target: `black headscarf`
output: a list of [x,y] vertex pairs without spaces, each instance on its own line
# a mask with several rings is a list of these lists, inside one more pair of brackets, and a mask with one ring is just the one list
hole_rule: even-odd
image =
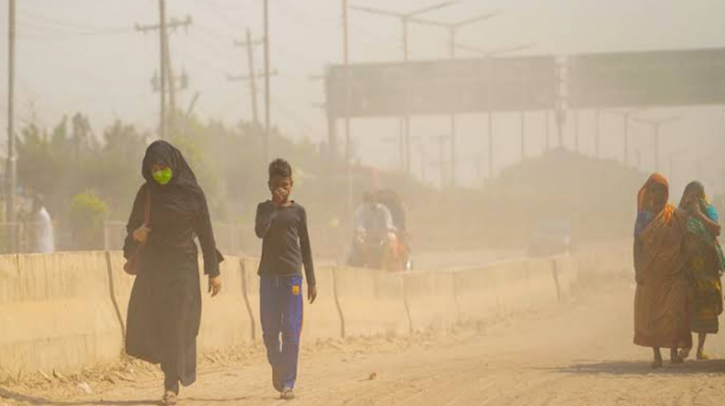
[[[196,177],[179,150],[166,141],[154,141],[147,149],[142,165],[142,174],[146,181],[147,187],[151,190],[154,197],[153,207],[175,212],[181,214],[190,214],[195,213],[204,197],[203,191],[197,182]],[[172,178],[168,184],[161,186],[152,178],[152,166],[156,164],[168,166],[172,172]]]

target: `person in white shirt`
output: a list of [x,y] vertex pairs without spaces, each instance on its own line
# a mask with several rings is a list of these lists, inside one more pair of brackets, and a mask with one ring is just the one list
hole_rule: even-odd
[[363,203],[357,209],[355,215],[355,228],[357,232],[363,232],[366,238],[377,239],[382,240],[388,237],[388,233],[395,230],[391,212],[387,207],[377,202],[371,193],[365,193],[363,196]]
[[42,199],[40,197],[36,197],[33,201],[32,213],[33,213],[31,218],[34,237],[33,252],[38,253],[51,253],[55,251],[54,230],[52,220],[50,214],[44,206]]

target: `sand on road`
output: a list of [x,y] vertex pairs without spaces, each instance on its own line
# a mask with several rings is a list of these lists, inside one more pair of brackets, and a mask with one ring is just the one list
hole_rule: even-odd
[[[658,372],[650,369],[651,351],[632,345],[632,310],[633,290],[629,282],[620,281],[594,292],[588,292],[565,304],[548,306],[473,329],[469,328],[446,336],[421,335],[408,340],[360,339],[347,341],[342,346],[308,347],[302,357],[297,399],[289,404],[298,405],[400,406],[497,405],[543,406],[604,405],[725,405],[725,361],[688,362],[680,366],[667,366]],[[271,389],[269,369],[261,352],[244,362],[231,366],[202,368],[196,385],[182,389],[180,404],[192,406],[213,405],[284,405]],[[137,382],[120,382],[92,395],[55,396],[41,391],[20,394],[0,387],[0,404],[95,405],[116,405],[123,406],[155,404],[161,393],[159,379],[144,379]],[[709,354],[723,358],[723,336],[713,336],[708,343]]]

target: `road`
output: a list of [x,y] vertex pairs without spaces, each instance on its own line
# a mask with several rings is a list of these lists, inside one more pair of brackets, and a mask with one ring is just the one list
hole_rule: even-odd
[[[356,339],[333,346],[308,346],[303,353],[297,399],[291,405],[405,406],[504,405],[522,406],[627,405],[725,405],[725,361],[688,362],[681,366],[667,366],[658,372],[650,369],[650,351],[631,345],[633,287],[624,281],[581,296],[570,303],[543,308],[473,329],[468,329],[444,336],[420,336],[413,339]],[[270,389],[268,368],[261,352],[234,366],[211,366],[203,368],[197,384],[182,390],[181,405],[197,406],[208,405],[285,405]],[[23,398],[8,391],[3,392],[8,404],[89,405],[116,405],[123,406],[153,404],[160,395],[160,380],[147,378],[137,382],[111,385],[92,395],[67,394],[57,399],[39,390]],[[710,354],[723,358],[723,336],[710,338],[708,347]]]

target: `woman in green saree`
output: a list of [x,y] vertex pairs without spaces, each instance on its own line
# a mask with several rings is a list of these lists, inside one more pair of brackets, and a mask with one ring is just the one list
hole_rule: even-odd
[[[697,354],[697,359],[702,360],[709,359],[704,351],[704,347],[707,334],[716,334],[719,329],[718,316],[723,312],[723,298],[722,287],[720,278],[725,267],[725,258],[717,239],[721,231],[718,214],[714,207],[708,202],[703,184],[697,182],[691,182],[686,188],[680,204],[680,209],[686,210],[689,214],[686,228],[684,245],[686,261],[685,268],[689,276],[690,284],[690,295],[689,306],[691,331],[699,335]],[[684,358],[688,356],[691,349],[683,349],[680,355]]]

